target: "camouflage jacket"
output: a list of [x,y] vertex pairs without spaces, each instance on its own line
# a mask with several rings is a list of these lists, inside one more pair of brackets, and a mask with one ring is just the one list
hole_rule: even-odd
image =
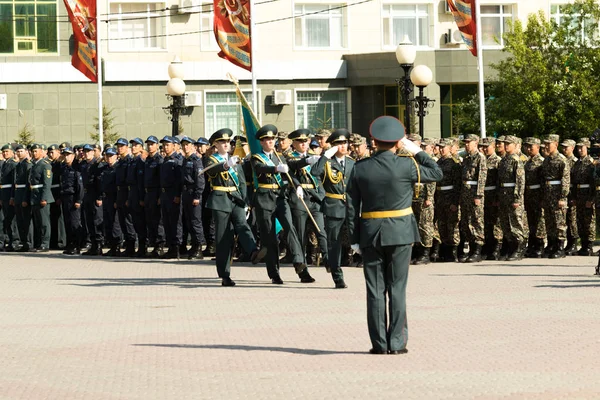
[[574,167],[578,160],[573,154],[572,156],[568,157],[565,156],[569,167],[571,183],[570,184],[570,189],[568,197],[569,200],[575,200],[576,196],[575,193],[576,189],[573,182],[574,178],[573,173]]
[[596,190],[595,177],[595,168],[593,158],[589,155],[578,160],[574,165],[571,171],[571,178],[572,190],[574,193],[574,197],[579,201],[586,201],[594,202]]
[[487,172],[485,188],[485,195],[486,203],[484,204],[490,205],[495,202],[497,197],[498,169],[499,164],[502,158],[495,153],[487,158],[486,161]]
[[510,155],[508,153],[500,162],[498,169],[498,192],[500,195],[500,200],[508,200],[513,203],[523,204],[525,184],[525,174],[524,167],[519,155],[515,154]]
[[526,199],[538,199],[542,194],[542,187],[545,183],[542,174],[542,169],[541,169],[544,159],[539,153],[529,159],[524,165],[526,186],[525,195]]
[[487,161],[485,156],[477,151],[472,154],[468,154],[463,158],[462,167],[462,190],[467,192],[476,198],[483,198],[484,196],[487,173]]
[[563,155],[556,151],[555,153],[546,157],[543,162],[542,167],[542,175],[545,182],[543,186],[544,195],[547,199],[551,197],[555,200],[562,201],[566,201],[570,190],[570,169],[568,161]]
[[437,183],[436,191],[438,196],[444,196],[449,202],[449,204],[458,205],[460,196],[462,168],[458,160],[449,155],[441,158],[436,162],[443,172],[443,177],[441,181]]

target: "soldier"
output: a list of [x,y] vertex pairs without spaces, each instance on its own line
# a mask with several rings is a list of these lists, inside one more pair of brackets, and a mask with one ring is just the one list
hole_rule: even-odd
[[105,149],[105,165],[102,171],[101,179],[102,197],[100,204],[103,208],[103,218],[107,240],[110,247],[109,251],[103,254],[104,256],[111,257],[115,257],[120,255],[119,249],[122,238],[122,234],[120,225],[117,219],[117,193],[116,176],[117,150],[112,147]]
[[82,220],[87,226],[91,241],[91,247],[82,254],[85,256],[101,256],[103,253],[102,248],[104,240],[104,223],[102,201],[103,195],[101,177],[106,164],[101,158],[96,157],[96,145],[83,145],[84,161],[80,165],[80,170],[83,186],[83,216]]
[[166,259],[179,258],[179,252],[183,239],[181,202],[182,184],[181,180],[182,172],[183,157],[175,151],[178,140],[170,136],[166,136],[160,141],[165,151],[165,156],[160,168],[160,186],[162,192],[160,198],[160,206],[162,211],[163,221],[168,251],[161,257]]
[[[428,264],[431,261],[437,261],[439,254],[439,234],[435,222],[435,202],[436,182],[415,184],[415,187],[419,187],[419,197],[423,201],[417,205],[420,206],[418,218],[413,198],[413,210],[419,226],[419,235],[421,239],[420,243],[423,248],[423,252],[420,257],[415,260],[414,265]],[[436,139],[426,138],[420,142],[421,149],[426,153],[433,158],[433,150],[436,146]],[[434,157],[434,161],[438,162]]]
[[542,165],[542,175],[545,181],[543,188],[543,204],[548,241],[548,250],[549,258],[560,258],[565,257],[564,248],[567,232],[566,221],[567,199],[570,188],[570,170],[569,165],[565,157],[558,152],[558,148],[559,136],[553,134],[547,136],[544,140],[546,147],[547,154]]
[[119,224],[125,239],[125,250],[121,255],[128,257],[135,257],[135,249],[136,233],[133,224],[130,206],[128,208],[129,185],[127,181],[129,165],[133,159],[129,151],[129,142],[124,138],[119,138],[116,142],[116,147],[118,154],[118,161],[115,166],[115,176],[117,188],[117,196],[116,201]]
[[201,158],[194,152],[195,148],[194,141],[185,135],[181,140],[185,156],[183,163],[183,184],[182,201],[187,229],[191,236],[192,245],[188,253],[188,259],[203,259],[202,249],[201,248],[204,238],[202,222],[202,196],[205,186],[205,182],[203,170],[203,164]]
[[365,158],[369,157],[369,154],[367,146],[366,138],[359,134],[353,134],[353,138],[352,143],[354,147],[354,158],[357,162]]
[[206,168],[212,167],[207,172],[212,189],[206,204],[214,213],[216,238],[216,263],[218,275],[222,280],[222,286],[235,286],[235,282],[230,277],[231,261],[234,244],[234,234],[238,234],[238,240],[245,252],[251,255],[252,264],[258,263],[265,255],[268,249],[264,248],[259,251],[245,216],[246,203],[245,199],[246,191],[245,177],[241,167],[238,163],[240,157],[227,155],[230,149],[229,139],[233,133],[229,128],[217,130],[210,138],[210,143],[215,146],[217,151],[207,158]]
[[573,182],[574,178],[573,173],[573,169],[577,159],[574,154],[575,144],[575,140],[567,139],[560,144],[562,154],[566,157],[570,172],[571,185],[567,201],[568,205],[566,218],[567,224],[567,244],[564,250],[566,255],[574,255],[577,250],[577,243],[579,236],[577,228],[577,224],[576,191]]
[[33,144],[31,147],[33,157],[32,166],[29,173],[29,205],[30,203],[34,230],[34,248],[32,250],[39,252],[48,252],[50,245],[50,235],[51,231],[50,220],[50,204],[54,202],[54,198],[51,191],[52,179],[52,167],[45,154],[46,150],[45,146],[38,144]]
[[486,157],[478,151],[479,136],[470,134],[464,138],[466,153],[462,165],[462,187],[460,197],[460,209],[461,215],[460,228],[465,238],[470,244],[470,253],[465,261],[470,263],[481,261],[481,253],[485,238],[484,229],[484,199],[487,171]]
[[60,191],[61,195],[60,200],[65,220],[65,225],[67,236],[67,247],[62,253],[68,255],[79,255],[83,237],[82,232],[81,207],[83,203],[84,193],[83,181],[80,172],[74,168],[74,163],[75,155],[72,149],[68,148],[64,148],[61,153],[64,157],[64,164],[61,169],[60,184]]
[[15,207],[11,199],[14,188],[15,176],[15,170],[17,163],[14,158],[14,152],[11,144],[6,144],[1,148],[4,161],[1,166],[0,187],[0,204],[2,207],[3,221],[3,232],[5,235],[4,250],[9,251],[15,251],[20,245],[19,234],[16,228],[15,213]]
[[452,262],[458,261],[457,248],[460,240],[459,229],[460,213],[459,208],[462,169],[460,163],[451,155],[452,139],[441,139],[438,145],[440,152],[440,158],[437,163],[440,168],[443,172],[443,179],[436,185],[435,206],[435,211],[441,243],[440,256],[443,261]]
[[543,163],[544,159],[539,152],[541,143],[539,139],[533,137],[529,137],[524,140],[525,146],[525,150],[530,159],[524,164],[526,188],[524,196],[526,215],[528,223],[529,229],[528,248],[525,257],[538,258],[542,257],[544,244],[546,233],[543,211],[542,205],[542,187],[544,180],[541,167]]
[[316,155],[321,155],[322,151],[322,149],[319,144],[319,143],[317,140],[313,138],[310,142],[309,146],[311,150]]
[[582,242],[581,248],[576,254],[583,256],[589,256],[593,255],[593,243],[595,239],[596,229],[595,199],[596,195],[595,174],[594,159],[588,155],[588,149],[590,145],[589,139],[583,138],[576,144],[578,153],[580,158],[575,164],[571,175],[573,178],[572,186],[575,191],[577,230]]
[[[417,146],[404,138],[404,126],[394,117],[384,116],[377,119],[371,124],[370,133],[376,141],[378,152],[372,156],[357,163],[352,173],[348,186],[349,201],[353,204],[349,207],[350,218],[355,222],[351,224],[352,248],[362,253],[364,261],[364,270],[367,294],[367,318],[370,338],[372,343],[371,354],[401,354],[407,352],[406,346],[408,337],[406,309],[406,289],[411,249],[411,244],[420,241],[416,219],[412,214],[411,201],[413,183],[439,181],[442,177],[442,172],[433,159],[427,155]],[[394,156],[397,148],[403,146],[414,155],[414,159]],[[389,308],[385,295],[389,296]]]
[[278,149],[281,154],[286,157],[293,151],[291,147],[292,141],[288,137],[289,133],[287,132],[280,131],[277,135],[278,141]]
[[331,131],[330,131],[326,129],[319,129],[315,135],[315,137],[319,145],[323,152],[329,149],[331,146],[327,141],[330,135],[331,135]]
[[144,172],[144,187],[145,193],[143,201],[143,206],[145,213],[145,220],[147,224],[148,240],[150,246],[153,246],[153,250],[149,257],[154,258],[158,258],[164,255],[163,249],[165,241],[163,224],[161,216],[160,197],[161,188],[160,190],[160,172],[163,159],[159,152],[159,139],[155,136],[149,136],[145,142],[147,147],[148,155],[145,161]]
[[147,257],[147,251],[148,245],[145,212],[143,205],[145,193],[144,188],[144,178],[146,154],[143,149],[144,141],[140,138],[135,138],[129,141],[131,148],[131,159],[128,167],[126,181],[128,185],[128,198],[126,205],[129,210],[134,228],[138,241],[138,250],[135,257],[142,258]]
[[291,196],[290,201],[290,206],[293,222],[298,234],[302,249],[304,254],[306,252],[308,236],[308,224],[313,225],[313,221],[309,221],[308,211],[311,214],[318,228],[316,235],[323,259],[325,265],[328,265],[327,244],[327,238],[324,223],[324,218],[322,210],[322,204],[325,197],[325,191],[318,178],[311,174],[311,168],[321,157],[308,152],[309,138],[310,132],[306,129],[298,129],[289,134],[289,138],[292,142],[293,149],[286,158],[286,162],[290,169],[290,174],[297,188],[296,193]]
[[279,251],[277,241],[276,218],[286,233],[287,246],[292,255],[292,261],[296,272],[301,279],[301,283],[311,283],[315,281],[310,274],[304,261],[304,257],[297,232],[292,223],[291,212],[288,203],[290,194],[288,188],[289,182],[286,182],[281,174],[289,179],[289,168],[280,155],[274,152],[277,129],[274,125],[265,125],[256,132],[256,137],[260,142],[262,149],[261,153],[253,154],[251,161],[253,169],[257,177],[258,185],[254,198],[254,205],[257,215],[261,241],[263,246],[267,247],[266,262],[268,274],[273,284],[283,284],[279,271]]
[[501,136],[499,136],[496,140],[496,151],[497,155],[501,158],[504,158],[506,154],[505,150],[505,146],[504,142],[505,136],[503,135]]
[[513,261],[520,260],[523,256],[525,241],[525,236],[522,218],[524,209],[524,201],[525,179],[524,167],[517,152],[517,145],[518,141],[516,137],[512,135],[506,135],[504,139],[504,147],[506,155],[500,162],[498,169],[498,189],[500,213],[500,221],[502,228],[503,236],[507,251],[507,261]]
[[[63,216],[61,207],[58,201],[50,204],[50,218],[51,230],[50,249],[54,250],[63,249],[66,245],[66,234]],[[52,171],[52,184],[51,189],[52,195],[56,200],[60,200],[60,184],[61,168],[63,164],[61,157],[61,152],[57,144],[51,144],[47,150],[49,159],[51,163]]]
[[487,176],[484,191],[484,224],[485,250],[483,253],[487,255],[486,259],[491,260],[498,260],[500,256],[500,250],[503,238],[499,219],[498,180],[498,165],[502,159],[495,153],[496,145],[496,140],[493,138],[481,138],[479,146],[486,158]]

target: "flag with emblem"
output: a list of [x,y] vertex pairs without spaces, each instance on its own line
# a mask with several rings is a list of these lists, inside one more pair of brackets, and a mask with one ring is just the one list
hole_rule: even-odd
[[71,61],[73,66],[81,72],[93,82],[98,83],[97,70],[97,31],[96,0],[63,0],[72,26],[75,45]]
[[477,49],[478,43],[476,21],[476,7],[475,0],[446,0],[455,20],[464,42],[475,57],[477,57]]
[[214,0],[213,8],[214,12],[214,33],[216,41],[221,50],[218,55],[223,58],[240,67],[252,72],[251,38],[250,25],[250,13],[251,15],[250,1],[246,0]]

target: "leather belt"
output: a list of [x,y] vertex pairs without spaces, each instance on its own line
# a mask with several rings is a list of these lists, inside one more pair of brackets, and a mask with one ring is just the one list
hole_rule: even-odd
[[501,183],[500,186],[504,188],[507,188],[516,187],[516,183],[512,182],[514,183]]
[[344,194],[337,194],[325,192],[325,197],[342,200],[346,200],[346,195]]
[[588,184],[578,184],[577,187],[579,189],[585,189],[590,188],[590,185]]
[[27,187],[27,185],[25,184],[15,184],[15,188],[18,189],[22,189]]
[[531,190],[535,189],[539,189],[541,188],[541,184],[533,184],[535,185],[530,185],[526,186],[526,188]]
[[35,185],[30,185],[30,189],[37,189],[42,188],[45,186],[42,184],[37,184]]
[[562,183],[562,181],[560,180],[550,180],[546,181],[546,184],[549,185],[561,185]]
[[237,191],[237,188],[232,186],[228,187],[222,186],[212,186],[212,190],[218,191],[231,192]]
[[497,186],[486,186],[485,188],[484,186],[484,191],[489,191],[497,189]]
[[376,219],[389,218],[400,217],[409,215],[413,213],[413,211],[411,207],[400,210],[382,211],[363,212],[361,215],[361,219]]
[[315,189],[314,185],[312,184],[301,184],[300,186],[305,189]]
[[12,184],[2,184],[1,186],[0,184],[0,188],[3,189],[12,188]]
[[450,185],[446,186],[440,186],[436,188],[439,191],[446,191],[454,189],[454,187],[453,185]]
[[464,181],[462,182],[466,185],[474,186],[472,185],[478,185],[478,181]]
[[55,184],[51,185],[51,188],[59,188],[60,186],[60,184]]
[[271,189],[275,190],[280,188],[278,184],[274,183],[272,184],[258,184],[258,188]]

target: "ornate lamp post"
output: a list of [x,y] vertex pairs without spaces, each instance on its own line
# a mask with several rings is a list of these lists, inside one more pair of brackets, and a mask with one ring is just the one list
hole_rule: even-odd
[[410,117],[411,113],[410,104],[410,96],[413,91],[413,87],[411,83],[410,72],[413,67],[416,56],[416,48],[410,41],[407,35],[405,35],[401,43],[399,43],[396,49],[396,58],[404,72],[404,76],[402,78],[396,79],[396,83],[401,90],[403,99],[405,106],[404,121],[406,133],[410,135]]
[[428,114],[426,109],[431,106],[432,106],[435,101],[424,96],[424,88],[430,84],[433,78],[431,69],[425,65],[418,65],[411,71],[410,78],[414,86],[418,87],[419,93],[412,101],[415,105],[419,119],[419,133],[422,138],[424,138],[424,116]]
[[186,110],[185,101],[185,92],[186,86],[183,80],[184,75],[184,71],[182,63],[177,55],[168,67],[168,72],[170,79],[167,84],[167,97],[171,104],[167,107],[163,107],[166,113],[171,114],[172,128],[172,136],[176,136],[179,132],[179,115]]

